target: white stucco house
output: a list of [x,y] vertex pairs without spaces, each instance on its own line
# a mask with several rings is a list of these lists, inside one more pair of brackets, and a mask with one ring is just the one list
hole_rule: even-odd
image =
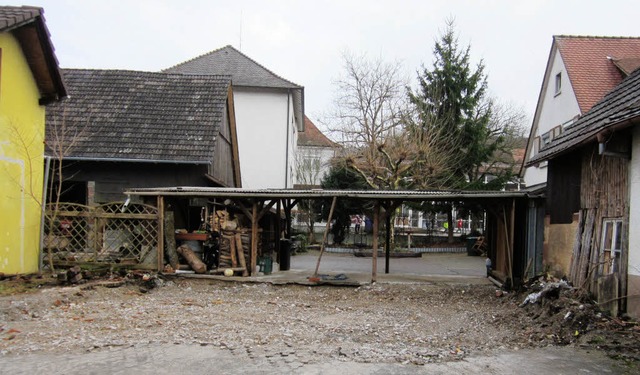
[[[554,36],[551,47],[527,145],[524,164],[533,158],[540,150],[558,136],[623,80],[638,62],[637,56],[640,56],[640,38],[626,37],[561,36]],[[547,162],[544,161],[523,169],[522,174],[527,187],[547,182]]]
[[323,134],[308,117],[305,116],[305,127],[304,131],[298,133],[298,147],[296,161],[297,170],[296,173],[296,187],[301,188],[319,188],[322,179],[329,169],[331,161],[337,154],[340,148],[338,144],[332,141]]
[[231,46],[226,46],[169,68],[163,72],[202,75],[230,75],[232,79],[240,165],[243,188],[255,189],[272,188],[292,188],[295,182],[296,166],[296,155],[298,132],[304,131],[304,88],[277,75]]

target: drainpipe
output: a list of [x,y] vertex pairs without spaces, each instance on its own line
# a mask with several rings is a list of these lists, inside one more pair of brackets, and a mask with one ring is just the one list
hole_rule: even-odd
[[45,155],[45,171],[43,183],[43,188],[41,206],[40,234],[39,258],[38,269],[40,273],[42,271],[44,252],[44,223],[46,207],[48,197],[49,175],[50,173],[51,157]]
[[287,120],[286,129],[286,133],[285,156],[285,181],[284,189],[288,188],[288,180],[289,158],[289,144],[290,110],[290,105],[291,89],[288,89],[287,96],[287,111],[286,122]]

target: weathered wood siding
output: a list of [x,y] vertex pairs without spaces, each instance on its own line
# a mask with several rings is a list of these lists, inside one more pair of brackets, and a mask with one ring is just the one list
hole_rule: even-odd
[[628,174],[629,160],[624,158],[616,157],[600,156],[596,145],[585,150],[582,159],[581,200],[580,204],[582,209],[589,209],[594,208],[599,210],[598,219],[609,217],[622,217],[625,212],[626,201],[628,203]]
[[[626,295],[626,289],[628,249],[627,233],[629,213],[629,200],[628,181],[629,159],[621,157],[603,156],[598,154],[597,144],[584,149],[582,161],[581,207],[594,215],[592,235],[592,254],[590,258],[591,274],[590,290],[596,292],[596,279],[601,276],[603,256],[601,246],[601,236],[603,219],[610,218],[619,218],[623,220],[622,250],[618,274],[621,285],[620,295]],[[583,237],[583,246],[587,240]],[[585,227],[585,232],[590,228]]]
[[216,140],[215,153],[210,174],[218,181],[226,187],[235,187],[234,172],[233,153],[229,119],[228,115],[225,113],[224,119]]

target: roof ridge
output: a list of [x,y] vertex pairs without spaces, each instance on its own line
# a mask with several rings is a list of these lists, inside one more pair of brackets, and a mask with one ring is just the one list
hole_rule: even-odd
[[226,46],[216,49],[193,58],[172,66],[168,68],[162,70],[162,72],[166,72],[168,70],[173,69],[202,58],[222,51],[226,49],[230,49],[253,63],[275,77],[284,81],[298,88],[302,88],[302,86],[291,81],[275,73],[274,72],[234,47],[231,45],[226,45]]
[[99,72],[129,73],[141,74],[140,73],[152,75],[163,76],[179,76],[184,77],[186,76],[191,78],[195,77],[202,78],[222,78],[231,80],[232,75],[228,74],[191,74],[187,75],[178,73],[164,72],[147,71],[124,69],[111,69],[89,68],[62,68],[61,71],[76,71]]
[[215,53],[220,51],[228,47],[234,48],[230,45],[226,45],[226,46],[218,48],[202,54],[174,65],[167,68],[161,70],[161,72],[165,72],[168,70],[173,69],[191,62],[206,56],[208,56]]
[[295,86],[297,86],[301,88],[302,86],[282,77],[264,66],[245,54],[239,50],[238,50],[231,45],[228,45],[224,48],[230,48],[241,55],[257,65],[276,77],[285,81]]
[[584,39],[640,39],[640,36],[608,36],[586,35],[574,35],[561,34],[557,35],[554,35],[553,38],[559,38]]

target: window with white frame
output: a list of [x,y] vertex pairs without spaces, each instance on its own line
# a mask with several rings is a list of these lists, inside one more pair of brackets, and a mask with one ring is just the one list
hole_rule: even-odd
[[562,83],[562,76],[561,72],[559,73],[557,73],[555,77],[555,95],[559,95],[561,93]]
[[604,275],[618,272],[620,267],[622,236],[622,219],[618,218],[603,218],[602,228],[601,245],[603,266],[602,270]]

